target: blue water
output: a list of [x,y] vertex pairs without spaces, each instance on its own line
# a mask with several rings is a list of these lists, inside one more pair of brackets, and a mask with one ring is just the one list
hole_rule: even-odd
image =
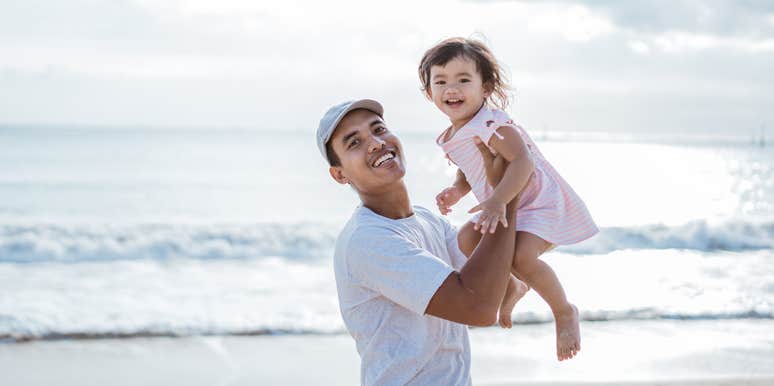
[[[1,127],[0,132],[0,337],[19,339],[91,336],[173,335],[209,333],[333,333],[344,331],[338,312],[330,259],[337,232],[358,202],[350,188],[333,183],[309,133],[223,130],[185,130]],[[772,318],[774,279],[774,151],[743,140],[686,137],[549,135],[532,133],[543,152],[583,198],[602,231],[596,238],[549,253],[545,258],[555,268],[572,299],[581,306],[585,320],[671,319],[705,319]],[[433,143],[433,133],[400,133],[408,160],[407,182],[413,204],[434,208],[434,195],[453,180],[454,172]],[[519,304],[513,320],[527,323],[551,320],[546,306],[532,293]],[[449,217],[457,225],[466,220],[465,211],[475,203],[467,196]]]

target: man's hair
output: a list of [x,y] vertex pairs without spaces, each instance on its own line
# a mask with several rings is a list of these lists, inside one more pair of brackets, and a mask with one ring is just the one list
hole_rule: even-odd
[[326,148],[326,157],[328,161],[330,166],[341,166],[341,164],[340,160],[333,149],[330,140],[326,143],[325,150]]
[[474,62],[485,86],[489,84],[492,88],[492,93],[487,99],[488,103],[502,110],[507,108],[509,101],[507,92],[510,88],[502,69],[491,51],[482,42],[472,39],[455,37],[444,40],[427,50],[421,60],[418,69],[418,73],[422,86],[422,91],[427,93],[430,88],[430,73],[433,66],[444,66],[450,61],[459,57],[468,59]]

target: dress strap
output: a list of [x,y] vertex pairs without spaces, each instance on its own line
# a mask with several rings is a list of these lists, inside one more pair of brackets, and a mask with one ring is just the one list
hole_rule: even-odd
[[[503,140],[505,138],[499,132],[498,133],[496,128],[494,129],[493,130],[493,135],[497,136],[500,140]],[[489,128],[495,121],[493,120],[487,120],[486,122],[486,126]]]

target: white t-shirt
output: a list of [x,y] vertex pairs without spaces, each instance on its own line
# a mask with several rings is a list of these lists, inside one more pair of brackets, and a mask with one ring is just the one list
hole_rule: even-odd
[[354,339],[361,359],[361,385],[471,385],[470,368],[470,350],[467,326],[424,314],[429,301],[450,273],[464,265],[466,258],[458,247],[456,230],[444,219],[421,207],[414,207],[414,215],[404,219],[393,220],[379,215],[364,206],[359,206],[340,234],[336,245],[334,266],[341,313],[347,329]]

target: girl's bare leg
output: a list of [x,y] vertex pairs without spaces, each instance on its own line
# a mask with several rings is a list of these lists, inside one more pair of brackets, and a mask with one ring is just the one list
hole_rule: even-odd
[[[526,293],[530,289],[527,285],[512,274],[499,310],[498,323],[502,328],[512,328],[512,312],[515,305]],[[479,242],[482,236],[480,232],[474,230],[472,223],[468,222],[462,227],[458,233],[458,242],[460,249],[465,255],[469,257]]]
[[527,232],[519,231],[517,235],[516,253],[512,272],[536,291],[546,302],[550,307],[555,319],[557,343],[557,356],[560,361],[574,357],[580,349],[580,336],[579,317],[577,308],[567,300],[566,295],[560,282],[552,268],[537,257],[553,247],[552,244],[533,234]]
[[498,324],[504,328],[512,328],[512,312],[516,304],[528,291],[530,287],[525,283],[517,278],[512,274],[508,284],[508,286],[499,310]]

